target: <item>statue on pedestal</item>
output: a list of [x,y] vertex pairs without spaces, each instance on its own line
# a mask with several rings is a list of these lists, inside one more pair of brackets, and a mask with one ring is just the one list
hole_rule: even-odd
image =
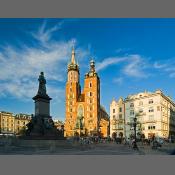
[[64,138],[64,135],[60,134],[60,133],[55,126],[51,116],[50,115],[50,100],[53,98],[51,98],[47,95],[46,88],[46,80],[43,72],[41,72],[38,79],[39,83],[39,86],[37,94],[33,98],[33,99],[35,102],[35,114],[27,125],[28,129],[26,131],[26,136],[28,136],[28,138],[35,139],[51,139]]
[[46,95],[46,80],[44,76],[44,74],[45,73],[41,72],[38,79],[39,83],[39,87],[38,92],[39,95]]

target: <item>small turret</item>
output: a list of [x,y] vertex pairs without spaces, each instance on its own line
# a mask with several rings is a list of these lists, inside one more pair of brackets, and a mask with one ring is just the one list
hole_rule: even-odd
[[85,74],[85,77],[89,77],[98,76],[95,70],[95,61],[92,59],[91,58],[90,64],[90,68],[89,72]]

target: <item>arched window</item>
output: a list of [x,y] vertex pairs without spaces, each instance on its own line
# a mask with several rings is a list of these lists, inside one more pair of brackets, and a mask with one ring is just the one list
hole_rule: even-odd
[[92,92],[90,92],[90,96],[92,96]]
[[92,87],[92,83],[90,81],[89,85],[90,89]]

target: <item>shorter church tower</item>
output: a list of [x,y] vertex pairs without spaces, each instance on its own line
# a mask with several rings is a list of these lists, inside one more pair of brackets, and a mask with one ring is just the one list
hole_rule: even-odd
[[95,64],[94,60],[91,60],[90,63],[90,69],[88,73],[86,73],[84,81],[84,91],[86,102],[86,116],[85,125],[87,129],[88,133],[88,134],[92,135],[96,133],[98,133],[99,129],[100,111],[100,80],[95,70]]

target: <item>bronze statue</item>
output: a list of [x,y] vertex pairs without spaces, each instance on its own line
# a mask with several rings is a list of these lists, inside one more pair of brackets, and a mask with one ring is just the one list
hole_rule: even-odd
[[39,83],[39,85],[38,94],[42,95],[46,95],[46,80],[44,76],[44,72],[41,72],[38,79]]

